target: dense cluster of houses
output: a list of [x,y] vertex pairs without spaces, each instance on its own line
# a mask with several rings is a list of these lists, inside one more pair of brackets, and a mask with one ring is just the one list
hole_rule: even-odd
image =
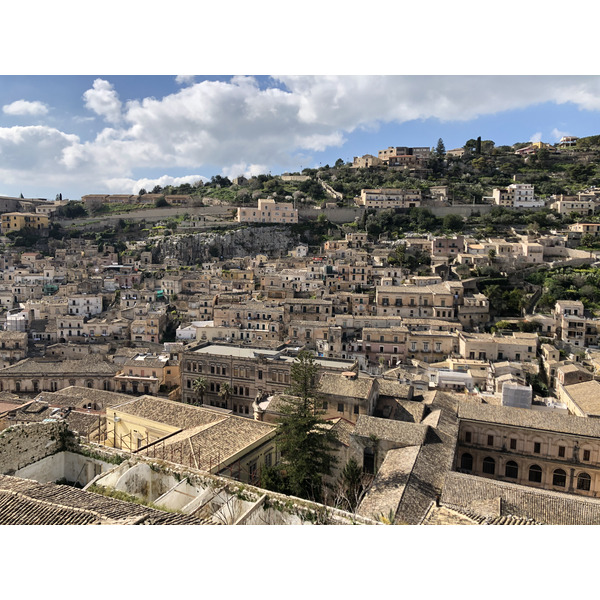
[[[428,256],[431,265],[419,274],[391,259],[400,242],[376,241],[358,228],[315,249],[301,243],[285,256],[258,255],[203,263],[192,267],[170,257],[158,263],[146,241],[129,242],[126,252],[85,239],[70,239],[50,255],[7,248],[0,259],[0,427],[62,420],[88,442],[134,455],[155,458],[258,486],[261,469],[279,460],[274,435],[290,383],[292,366],[302,350],[312,351],[318,370],[317,387],[323,415],[338,436],[338,467],[331,477],[332,486],[347,460],[354,458],[369,478],[356,513],[368,520],[391,514],[392,523],[489,522],[504,518],[545,523],[600,522],[600,428],[598,320],[586,312],[581,301],[558,301],[552,314],[523,314],[537,332],[488,328],[503,315],[490,315],[490,302],[474,277],[461,277],[460,269],[493,266],[507,273],[553,264],[590,264],[596,258],[572,247],[577,234],[596,233],[577,223],[579,229],[545,235],[477,239],[467,236],[411,235],[401,240],[404,252]],[[259,199],[258,208],[239,208],[237,221],[284,225],[298,222],[298,214],[291,204]],[[374,209],[420,206],[421,192],[414,190],[362,190],[359,204]],[[515,184],[494,192],[494,203],[517,209],[535,204],[533,186]],[[557,210],[593,214],[599,201],[592,189],[578,198],[556,198]],[[379,161],[425,160],[425,148],[390,148],[379,153]],[[530,508],[557,496],[552,513]],[[544,381],[550,395],[537,396],[532,381]],[[112,200],[87,196],[87,202]]]

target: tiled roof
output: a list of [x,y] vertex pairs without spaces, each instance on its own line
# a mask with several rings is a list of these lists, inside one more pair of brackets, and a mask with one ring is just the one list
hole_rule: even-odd
[[397,381],[387,379],[379,378],[377,379],[379,386],[379,392],[380,396],[389,396],[394,398],[405,399],[409,397],[410,387],[409,385],[402,384]]
[[208,524],[205,520],[183,514],[169,513],[85,491],[68,486],[51,483],[38,483],[34,481],[8,476],[0,475],[0,525],[63,525],[116,524],[174,524],[179,525]]
[[350,446],[350,437],[353,432],[355,428],[355,424],[341,417],[336,417],[338,418],[328,420],[332,424],[331,429],[336,435],[338,441],[342,444],[346,446]]
[[374,379],[366,377],[349,378],[340,374],[324,373],[320,379],[319,388],[319,392],[324,395],[331,396],[342,396],[348,398],[368,399],[374,384]]
[[[463,419],[533,429],[593,437],[600,437],[600,420],[555,413],[548,411],[543,411],[505,406],[495,406],[487,404],[479,404],[460,402],[458,409],[458,418]],[[570,388],[586,384],[577,384],[569,387]]]
[[381,440],[389,441],[404,446],[419,446],[424,443],[427,430],[427,426],[419,424],[391,420],[363,415],[359,415],[355,426],[354,435],[366,438],[374,436]]
[[405,400],[400,400],[396,399],[396,407],[391,417],[396,420],[418,423],[422,422],[425,410],[425,405],[420,402]]
[[600,382],[594,380],[564,386],[564,390],[578,407],[587,414],[596,415],[600,415]]
[[382,516],[388,518],[393,522],[411,473],[420,450],[420,446],[411,446],[388,451],[372,485],[362,501],[358,511],[360,515],[375,519]]
[[275,431],[275,426],[269,424],[240,417],[226,416],[222,420],[207,425],[194,432],[182,432],[172,438],[166,439],[164,445],[159,443],[148,450],[148,456],[169,460],[201,470],[208,471],[223,463],[249,446],[264,439]]
[[447,474],[441,499],[443,504],[462,510],[468,510],[474,502],[494,498],[501,498],[502,512],[517,517],[535,520],[540,523],[554,525],[600,525],[600,500],[566,493],[546,490],[450,471]]
[[436,421],[435,427],[429,427],[425,442],[421,448],[416,460],[396,515],[396,522],[417,524],[421,522],[431,503],[442,491],[446,474],[451,470],[458,432],[458,421],[456,417],[456,411],[457,399],[453,395],[437,391],[430,407],[439,411]]
[[70,386],[57,392],[43,392],[35,399],[43,400],[53,407],[82,407],[86,404],[91,403],[102,409],[116,405],[131,400],[131,396],[119,393],[77,386]]
[[532,519],[510,515],[488,516],[480,515],[473,511],[455,509],[445,506],[437,506],[432,502],[432,506],[421,524],[424,525],[538,525],[539,523]]
[[86,356],[86,357],[74,360],[69,359],[58,361],[46,361],[29,358],[21,361],[13,365],[0,370],[0,375],[18,375],[23,376],[40,374],[41,373],[47,376],[54,375],[88,375],[92,377],[95,375],[113,375],[119,370],[117,366],[94,357]]
[[226,419],[227,415],[201,407],[197,407],[152,396],[145,395],[134,399],[130,399],[124,403],[112,406],[115,410],[182,429],[187,429]]

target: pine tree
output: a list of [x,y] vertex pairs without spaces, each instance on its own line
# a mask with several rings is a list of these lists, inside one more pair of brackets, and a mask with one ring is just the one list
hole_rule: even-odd
[[441,157],[445,156],[446,152],[444,143],[442,139],[443,138],[439,138],[436,148],[435,152],[437,157]]
[[332,453],[336,437],[323,417],[315,387],[318,368],[311,352],[303,351],[298,356],[291,368],[291,376],[292,384],[288,391],[289,396],[283,397],[284,403],[281,409],[282,414],[275,439],[281,459],[276,466],[264,469],[261,478],[261,484],[269,489],[283,493],[287,493],[317,502],[323,501],[323,477],[331,474],[335,459]]

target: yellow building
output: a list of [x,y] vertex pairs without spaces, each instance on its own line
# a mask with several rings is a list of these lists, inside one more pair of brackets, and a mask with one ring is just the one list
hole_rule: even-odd
[[38,229],[46,229],[49,225],[49,219],[48,215],[32,213],[26,213],[14,212],[12,213],[5,213],[1,215],[1,220],[0,229],[2,234],[6,234],[12,231],[18,231],[25,228]]

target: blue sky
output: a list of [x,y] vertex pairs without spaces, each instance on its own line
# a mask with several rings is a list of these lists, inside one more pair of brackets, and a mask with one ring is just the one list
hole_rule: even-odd
[[88,193],[130,193],[159,184],[194,182],[217,174],[230,176],[295,171],[367,154],[392,145],[435,146],[440,136],[448,149],[461,146],[470,138],[492,139],[498,145],[540,139],[553,144],[564,134],[582,136],[600,134],[600,76],[322,76],[135,76],[117,75],[13,76],[0,76],[0,195],[54,198],[57,193],[74,199]]

